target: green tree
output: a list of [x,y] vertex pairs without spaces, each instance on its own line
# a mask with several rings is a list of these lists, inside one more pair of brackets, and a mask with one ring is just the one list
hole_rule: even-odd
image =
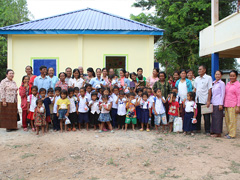
[[[27,1],[25,0],[0,0],[0,27],[8,26],[14,24],[20,23],[22,22],[29,21],[31,16],[32,19],[33,18],[32,14],[29,11],[27,7]],[[0,80],[4,78],[5,78],[5,73],[7,66],[7,40],[6,36],[0,36]]]
[[[210,58],[200,58],[198,54],[199,54],[199,32],[203,29],[207,27],[211,24],[211,0],[183,0],[179,1],[175,0],[139,0],[132,5],[135,7],[141,8],[144,10],[150,10],[151,8],[155,8],[154,13],[146,14],[142,13],[136,16],[132,15],[130,17],[134,20],[151,25],[152,25],[165,30],[164,36],[160,38],[158,45],[155,52],[155,56],[162,66],[164,66],[167,73],[171,73],[175,70],[179,70],[183,68],[187,69],[190,68],[197,72],[197,65],[203,64],[210,68],[211,60]],[[220,19],[221,19],[229,15],[235,10],[236,4],[236,0],[219,0],[220,8],[219,13]],[[235,68],[235,60],[233,59],[224,60],[220,59],[220,68]]]

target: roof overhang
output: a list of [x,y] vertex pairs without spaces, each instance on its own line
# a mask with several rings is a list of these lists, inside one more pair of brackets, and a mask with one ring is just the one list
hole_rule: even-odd
[[147,35],[162,36],[164,31],[129,31],[119,30],[121,31],[113,30],[92,30],[0,30],[0,35],[15,34],[93,34],[112,35]]

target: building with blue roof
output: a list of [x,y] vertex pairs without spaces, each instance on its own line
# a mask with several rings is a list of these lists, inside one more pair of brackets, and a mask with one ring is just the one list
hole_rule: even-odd
[[164,30],[128,19],[90,8],[80,10],[41,19],[12,25],[0,28],[0,35],[8,37],[8,68],[14,69],[16,76],[16,82],[20,85],[22,75],[25,75],[24,68],[29,64],[33,66],[34,74],[39,75],[39,65],[45,65],[48,67],[54,67],[57,73],[65,70],[66,67],[70,67],[75,68],[79,66],[83,66],[85,70],[89,67],[98,68],[104,67],[117,69],[124,68],[130,72],[136,71],[137,67],[143,67],[145,76],[150,76],[153,68],[154,60],[154,44],[163,34]]

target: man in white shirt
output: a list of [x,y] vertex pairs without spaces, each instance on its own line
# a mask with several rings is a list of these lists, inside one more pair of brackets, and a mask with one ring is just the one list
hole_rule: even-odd
[[[211,96],[212,81],[212,77],[206,74],[206,68],[204,65],[200,65],[198,71],[199,76],[195,79],[194,86],[195,87],[194,92],[196,92],[197,110],[198,108],[197,120],[197,124],[196,124],[198,133],[199,132],[201,132],[201,106],[203,105],[207,105],[208,108],[210,106]],[[210,136],[210,125],[211,127],[210,118],[210,114],[206,114],[205,113],[204,118],[205,133]]]

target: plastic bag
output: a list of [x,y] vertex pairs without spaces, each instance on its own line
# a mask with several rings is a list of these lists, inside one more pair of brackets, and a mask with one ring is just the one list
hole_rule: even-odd
[[183,122],[181,117],[177,117],[176,119],[175,117],[174,123],[173,132],[183,132]]
[[66,116],[64,117],[66,118],[65,123],[66,125],[71,124],[71,123],[68,117]]

